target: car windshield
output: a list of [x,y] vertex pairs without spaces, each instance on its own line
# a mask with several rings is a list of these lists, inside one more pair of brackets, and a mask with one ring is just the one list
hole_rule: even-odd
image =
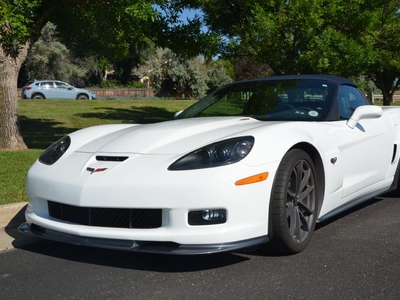
[[176,117],[179,119],[197,117],[226,116],[248,116],[259,120],[276,121],[282,120],[287,121],[318,121],[325,120],[328,114],[332,97],[334,84],[328,81],[311,79],[313,80],[260,80],[234,83],[227,85],[220,89],[212,93],[185,110]]

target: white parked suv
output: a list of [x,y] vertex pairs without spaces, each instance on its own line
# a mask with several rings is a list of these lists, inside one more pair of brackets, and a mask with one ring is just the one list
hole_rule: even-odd
[[67,83],[61,81],[55,80],[39,80],[28,82],[22,89],[22,99],[65,99],[88,100],[96,100],[96,94],[88,90],[84,89],[77,88]]

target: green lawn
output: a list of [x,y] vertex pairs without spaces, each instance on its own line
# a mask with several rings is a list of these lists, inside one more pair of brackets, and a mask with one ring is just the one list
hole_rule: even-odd
[[55,141],[66,134],[79,129],[100,124],[125,123],[152,123],[172,119],[176,112],[185,108],[192,104],[194,100],[106,100],[86,101],[64,100],[19,100],[20,128],[26,144],[30,150],[24,151],[0,151],[0,205],[19,202],[28,200],[25,190],[25,178],[29,168],[43,151]]

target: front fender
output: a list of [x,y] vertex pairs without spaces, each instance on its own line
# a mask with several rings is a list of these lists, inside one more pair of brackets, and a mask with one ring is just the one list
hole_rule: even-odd
[[280,161],[287,152],[296,145],[305,143],[313,146],[322,158],[324,152],[333,147],[335,147],[324,140],[331,127],[332,126],[319,123],[291,122],[284,123],[279,123],[265,127],[261,127],[253,130],[247,134],[254,136],[255,140],[255,144],[250,154],[242,162],[250,166],[256,166],[276,161]]

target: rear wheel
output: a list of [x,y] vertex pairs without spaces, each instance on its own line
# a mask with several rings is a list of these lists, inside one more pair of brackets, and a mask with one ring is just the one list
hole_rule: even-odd
[[308,245],[315,227],[317,215],[318,207],[316,183],[316,171],[312,160],[306,152],[298,149],[292,149],[283,158],[277,172],[271,197],[270,210],[270,214],[272,230],[272,237],[271,244],[274,250],[280,253],[288,254],[292,254],[300,252]]
[[41,93],[37,93],[31,96],[33,97],[30,98],[35,99],[45,99],[44,95],[40,94]]

